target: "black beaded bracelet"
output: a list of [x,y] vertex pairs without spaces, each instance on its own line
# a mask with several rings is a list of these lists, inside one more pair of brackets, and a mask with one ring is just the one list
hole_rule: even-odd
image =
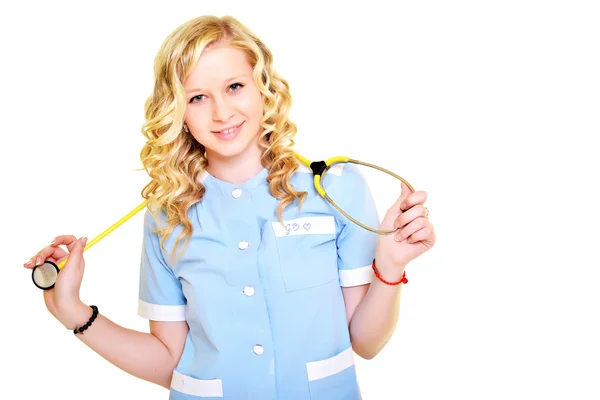
[[94,305],[89,306],[92,308],[93,312],[92,316],[90,318],[86,324],[81,327],[73,329],[73,333],[76,334],[81,333],[88,328],[89,328],[94,321],[97,317],[98,313],[98,307]]

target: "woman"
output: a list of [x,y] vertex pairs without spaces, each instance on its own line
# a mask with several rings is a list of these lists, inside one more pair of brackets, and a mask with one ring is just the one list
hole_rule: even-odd
[[58,262],[69,256],[53,289],[43,292],[48,310],[90,348],[127,373],[170,389],[170,399],[360,399],[352,353],[371,360],[385,345],[396,327],[402,282],[406,283],[404,270],[409,262],[433,246],[436,237],[425,206],[426,192],[412,192],[403,184],[401,196],[380,222],[368,186],[359,172],[351,165],[333,169],[322,184],[341,207],[363,223],[387,229],[402,227],[393,235],[380,236],[358,226],[341,215],[314,191],[311,174],[300,168],[292,150],[296,126],[287,117],[291,102],[287,82],[272,69],[272,54],[263,42],[233,17],[202,16],[179,26],[164,42],[155,59],[155,87],[146,104],[146,122],[142,130],[147,139],[140,156],[151,180],[141,194],[150,201],[146,212],[140,276],[140,315],[150,320],[150,333],[133,331],[117,325],[79,299],[79,291],[84,270],[83,248],[87,239],[61,235],[24,265],[30,269],[46,260]]

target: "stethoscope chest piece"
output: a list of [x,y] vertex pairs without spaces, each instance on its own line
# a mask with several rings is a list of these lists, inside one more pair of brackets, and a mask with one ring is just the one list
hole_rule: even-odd
[[34,283],[37,287],[41,289],[46,290],[53,288],[56,282],[59,271],[58,266],[54,263],[50,261],[45,261],[44,263],[38,266],[34,267],[32,274],[32,279]]

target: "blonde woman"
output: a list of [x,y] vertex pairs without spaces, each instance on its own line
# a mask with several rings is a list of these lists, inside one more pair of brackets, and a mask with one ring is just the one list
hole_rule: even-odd
[[84,267],[82,252],[86,239],[60,235],[24,266],[31,268],[48,260],[56,262],[70,256],[53,289],[44,292],[47,309],[90,348],[127,373],[170,389],[170,399],[360,399],[353,353],[370,360],[384,347],[396,327],[401,289],[407,264],[433,246],[436,237],[425,206],[426,193],[403,186],[402,194],[380,222],[368,186],[356,168],[349,164],[327,175],[326,189],[349,213],[365,223],[387,229],[403,227],[393,235],[378,235],[349,222],[314,191],[311,174],[301,169],[291,150],[297,126],[287,118],[291,100],[287,82],[273,70],[273,56],[265,44],[233,17],[204,16],[186,22],[166,38],[155,59],[155,87],[146,104],[146,122],[142,130],[147,140],[140,157],[151,179],[141,194],[150,201],[145,216],[139,295],[139,314],[149,320],[149,333],[133,331],[117,325],[100,313],[98,307],[82,304],[79,293]]

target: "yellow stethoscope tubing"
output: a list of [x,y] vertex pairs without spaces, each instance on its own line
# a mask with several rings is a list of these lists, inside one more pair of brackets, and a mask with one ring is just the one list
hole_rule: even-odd
[[[387,235],[396,232],[399,228],[392,230],[383,230],[375,229],[366,225],[355,219],[339,207],[327,194],[321,184],[321,176],[325,174],[333,165],[340,163],[352,163],[377,169],[390,175],[403,182],[414,192],[414,188],[404,179],[396,174],[386,169],[376,165],[356,160],[343,156],[337,156],[328,159],[322,162],[326,166],[316,174],[313,170],[314,180],[314,186],[319,195],[325,199],[342,214],[351,221],[355,223],[363,228],[375,233]],[[144,201],[104,231],[87,243],[83,251],[86,251],[127,221],[147,206],[149,199]],[[294,153],[295,157],[303,164],[310,168],[313,163],[309,160],[297,153]],[[66,258],[58,264],[58,268],[62,269],[67,261]]]
[[[98,235],[89,242],[85,246],[83,251],[86,251],[98,242],[132,217],[136,214],[141,210],[145,208],[148,203],[148,200],[145,200],[127,214],[112,225],[104,231]],[[62,269],[68,259],[65,259],[56,266],[60,269]]]

